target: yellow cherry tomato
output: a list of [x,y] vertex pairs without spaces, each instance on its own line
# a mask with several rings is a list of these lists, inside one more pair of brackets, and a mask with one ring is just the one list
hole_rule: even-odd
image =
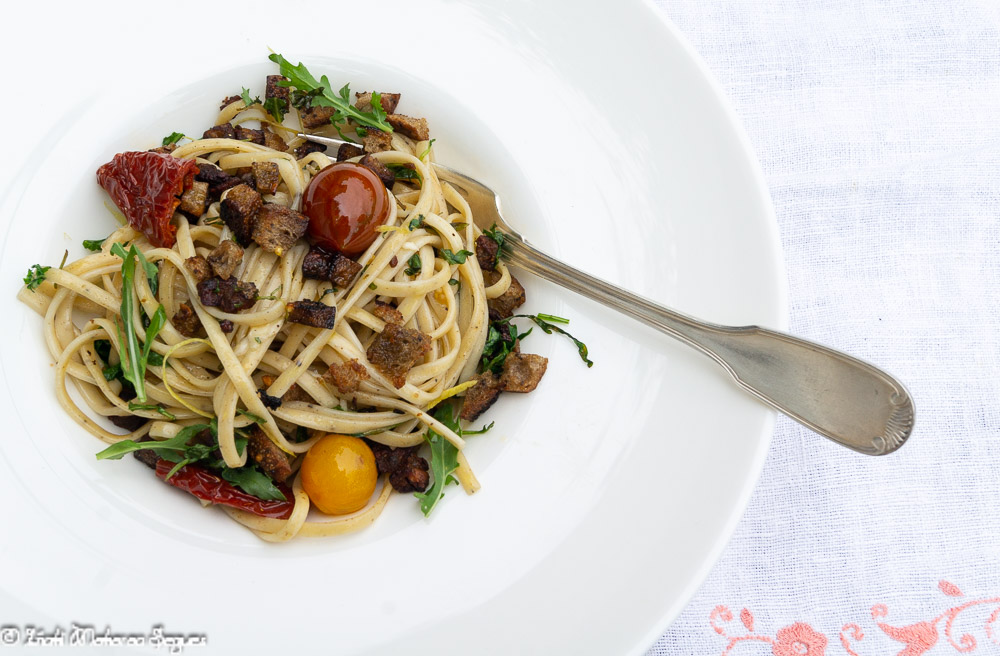
[[331,515],[340,515],[352,513],[364,507],[374,492],[377,481],[377,470],[373,452],[363,440],[351,436],[328,434],[315,443],[308,451],[301,467],[302,486],[312,502],[321,512]]

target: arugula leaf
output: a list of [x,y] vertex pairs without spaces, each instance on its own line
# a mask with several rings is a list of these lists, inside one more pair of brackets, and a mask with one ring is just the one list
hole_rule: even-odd
[[382,123],[386,123],[387,115],[383,108],[380,92],[372,92],[370,102],[372,109],[372,113],[378,122]]
[[460,286],[460,280],[456,279],[449,279],[449,284],[458,287]]
[[167,136],[162,139],[162,146],[166,146],[177,143],[180,139],[186,138],[184,134],[177,132],[173,132]]
[[251,464],[237,469],[227,468],[222,470],[221,477],[247,493],[264,500],[275,500],[286,501],[286,497],[274,484],[270,478]]
[[[138,403],[146,403],[145,385],[145,371],[153,341],[166,322],[165,310],[162,305],[158,306],[145,332],[145,343],[141,348],[132,319],[134,315],[134,301],[131,291],[134,281],[136,259],[140,260],[148,277],[152,267],[155,280],[156,267],[148,263],[132,244],[127,254],[120,243],[115,243],[110,251],[123,259],[122,270],[122,281],[121,324],[116,321],[120,346],[125,346],[121,363],[122,376],[133,385]],[[150,284],[155,285],[151,279]]]
[[[414,493],[420,501],[420,506],[424,515],[428,516],[443,496],[445,485],[451,482],[457,483],[457,479],[451,474],[458,468],[458,449],[446,439],[429,428],[424,439],[429,444],[431,453],[430,470],[433,477],[433,482],[424,493]],[[432,412],[432,416],[449,428],[457,432],[461,430],[459,420],[454,416],[453,403],[442,403]]]
[[109,382],[118,378],[122,375],[122,372],[120,364],[116,365],[109,365],[103,368],[102,371],[104,378]]
[[417,217],[411,220],[408,227],[410,231],[412,231],[418,228],[423,226],[424,220],[424,215],[421,214]]
[[453,253],[450,249],[441,249],[440,252],[444,260],[451,264],[463,264],[469,255],[473,255],[472,251],[465,250],[461,250],[457,253]]
[[301,62],[294,66],[279,53],[272,53],[268,58],[279,65],[280,73],[289,80],[280,82],[279,86],[290,86],[304,92],[314,92],[311,102],[312,106],[321,106],[332,107],[336,110],[331,119],[331,123],[338,125],[352,119],[361,125],[379,129],[385,132],[392,132],[393,128],[387,123],[380,102],[376,108],[373,95],[372,112],[362,112],[350,103],[350,92],[349,85],[344,85],[337,94],[333,94],[331,83],[324,74],[318,81]]
[[135,251],[136,258],[138,258],[139,262],[142,266],[142,270],[145,272],[147,281],[149,281],[149,290],[155,295],[160,286],[160,271],[155,264],[147,261],[145,255],[133,245],[131,249]]
[[163,366],[163,362],[164,360],[162,355],[154,351],[150,351],[147,358],[148,365],[159,366]]
[[[176,436],[167,440],[138,442],[131,440],[124,440],[108,447],[96,455],[98,460],[110,459],[118,460],[128,453],[144,449],[152,450],[160,458],[175,463],[165,478],[169,479],[184,466],[196,462],[211,469],[217,470],[221,478],[249,494],[265,500],[286,500],[285,496],[274,484],[270,478],[251,464],[238,468],[228,468],[222,459],[211,460],[212,453],[219,447],[217,441],[211,444],[197,443],[187,444],[206,428],[217,438],[217,420],[213,418],[209,424],[198,424],[182,428]],[[238,431],[235,440],[237,452],[242,456],[249,441]],[[151,408],[157,406],[145,406]]]
[[102,239],[92,240],[83,240],[82,244],[84,248],[90,251],[95,252],[100,251],[103,245],[107,238]]
[[484,434],[493,428],[495,422],[491,421],[489,425],[485,425],[481,429],[475,430],[460,429],[459,433],[460,436],[482,434]]
[[404,269],[404,273],[409,276],[414,276],[421,272],[422,266],[421,258],[418,253],[414,253],[409,259],[407,263],[408,267]]
[[52,267],[36,264],[30,267],[27,274],[23,280],[28,290],[34,291],[45,279],[45,273]]
[[282,123],[288,108],[288,103],[285,99],[277,97],[272,97],[265,100],[263,104],[264,109],[274,118],[277,123]]
[[161,457],[165,458],[164,453],[175,452],[185,452],[189,447],[187,443],[203,430],[212,428],[206,424],[198,424],[182,428],[173,438],[159,441],[155,440],[140,442],[129,440],[122,440],[95,454],[98,460],[110,459],[119,460],[125,455],[134,451],[145,449],[151,449]]
[[565,335],[577,346],[578,352],[582,360],[587,364],[588,368],[593,366],[594,363],[588,357],[589,354],[587,346],[568,332],[550,322],[553,321],[568,324],[570,320],[550,315],[541,314],[537,315],[513,315],[510,319],[521,317],[530,319],[537,325],[547,334],[551,334],[555,332]]

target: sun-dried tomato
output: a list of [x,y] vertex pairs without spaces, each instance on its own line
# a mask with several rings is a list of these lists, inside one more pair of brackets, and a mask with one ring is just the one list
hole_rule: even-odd
[[133,228],[143,233],[154,246],[170,248],[175,242],[176,227],[170,223],[180,201],[179,196],[191,187],[198,168],[194,161],[180,159],[164,153],[144,152],[127,152],[114,155],[112,161],[101,166],[97,172],[98,182],[107,192]]
[[[188,464],[182,467],[166,482],[190,493],[203,500],[240,509],[263,517],[286,519],[290,516],[294,507],[294,501],[263,500],[238,489],[214,473],[197,465]],[[156,476],[163,480],[176,464],[161,458],[156,465]],[[278,484],[278,487],[288,500],[292,498],[291,490],[287,486]]]

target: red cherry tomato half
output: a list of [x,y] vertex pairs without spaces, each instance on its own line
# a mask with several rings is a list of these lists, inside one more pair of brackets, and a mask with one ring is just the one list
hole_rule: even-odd
[[308,234],[319,245],[338,251],[349,257],[360,255],[375,240],[377,227],[388,219],[390,211],[389,199],[385,186],[370,169],[351,162],[340,162],[324,168],[313,177],[305,192],[302,206],[303,212],[310,220]]

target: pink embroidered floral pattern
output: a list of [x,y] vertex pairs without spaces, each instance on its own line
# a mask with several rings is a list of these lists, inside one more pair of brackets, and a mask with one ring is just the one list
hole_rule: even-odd
[[[942,630],[946,643],[958,653],[975,652],[979,643],[971,633],[962,633],[956,640],[955,623],[960,614],[973,607],[996,606],[985,621],[983,628],[987,640],[1000,646],[1000,633],[996,626],[1000,618],[1000,597],[970,600],[946,610],[934,618],[903,626],[896,626],[880,620],[889,616],[888,606],[881,604],[874,605],[871,610],[872,620],[886,637],[904,646],[895,656],[921,656],[940,642]],[[746,607],[740,611],[739,618],[746,632],[738,635],[729,634],[727,625],[735,618],[727,606],[719,605],[711,612],[709,621],[715,632],[728,640],[720,656],[728,656],[744,645],[752,643],[770,646],[772,656],[827,656],[828,637],[805,622],[796,622],[777,631],[774,637],[756,633],[754,617]],[[866,637],[860,625],[848,623],[843,626],[839,635],[841,645],[847,656],[870,656],[854,649]],[[942,593],[950,597],[960,598],[965,596],[956,585],[942,579],[938,586]],[[749,654],[750,649],[739,652]]]

